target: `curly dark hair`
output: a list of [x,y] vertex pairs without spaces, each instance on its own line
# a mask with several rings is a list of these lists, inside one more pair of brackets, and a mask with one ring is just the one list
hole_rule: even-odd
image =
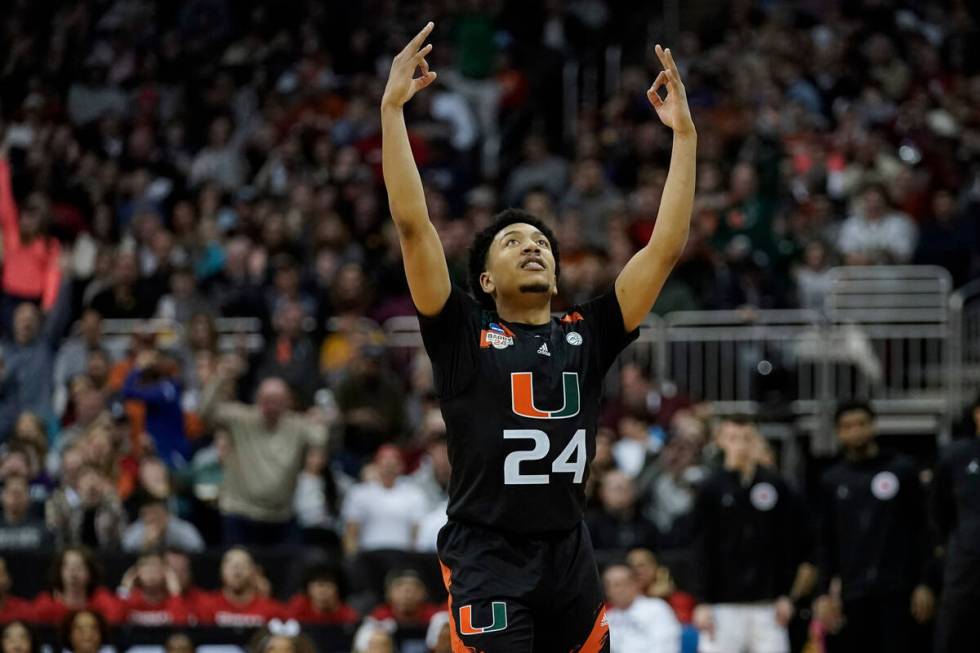
[[503,229],[512,224],[521,223],[529,224],[540,231],[548,239],[555,262],[555,276],[557,281],[560,274],[560,255],[559,244],[553,231],[543,222],[532,214],[520,209],[508,208],[495,215],[492,223],[476,234],[469,251],[468,274],[468,282],[471,293],[483,308],[493,311],[497,308],[492,296],[483,291],[480,282],[480,278],[486,267],[489,250],[495,236]]

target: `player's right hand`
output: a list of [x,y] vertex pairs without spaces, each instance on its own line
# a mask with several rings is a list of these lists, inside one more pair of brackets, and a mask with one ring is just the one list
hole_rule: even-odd
[[[435,81],[437,75],[434,71],[430,71],[425,57],[432,51],[432,44],[421,46],[434,28],[434,23],[430,22],[394,57],[382,101],[382,106],[389,106],[400,108],[412,98],[418,91],[428,86]],[[420,68],[422,75],[417,78],[413,77],[416,69]]]

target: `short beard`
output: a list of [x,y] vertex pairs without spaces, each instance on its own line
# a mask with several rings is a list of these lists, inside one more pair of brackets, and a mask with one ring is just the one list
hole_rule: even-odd
[[549,284],[539,283],[530,284],[519,286],[519,291],[523,294],[540,294],[549,293],[551,289]]

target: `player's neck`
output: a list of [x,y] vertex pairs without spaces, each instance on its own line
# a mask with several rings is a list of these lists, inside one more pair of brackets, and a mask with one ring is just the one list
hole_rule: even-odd
[[496,306],[497,312],[501,319],[507,322],[512,323],[532,325],[540,325],[549,324],[551,317],[551,310],[550,301],[546,303],[535,306],[529,306],[519,305],[508,302],[504,299],[498,297]]

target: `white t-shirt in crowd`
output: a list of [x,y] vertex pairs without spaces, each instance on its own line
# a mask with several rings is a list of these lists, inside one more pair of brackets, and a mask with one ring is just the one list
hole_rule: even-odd
[[607,611],[607,616],[610,632],[611,653],[679,653],[681,645],[681,627],[671,607],[664,601],[658,598],[638,597],[627,609],[623,610],[610,607]]
[[414,483],[402,477],[390,489],[377,482],[358,483],[350,489],[343,508],[345,522],[355,522],[360,525],[359,550],[393,549],[406,551],[414,548],[414,529],[428,512],[428,502],[424,494]]

